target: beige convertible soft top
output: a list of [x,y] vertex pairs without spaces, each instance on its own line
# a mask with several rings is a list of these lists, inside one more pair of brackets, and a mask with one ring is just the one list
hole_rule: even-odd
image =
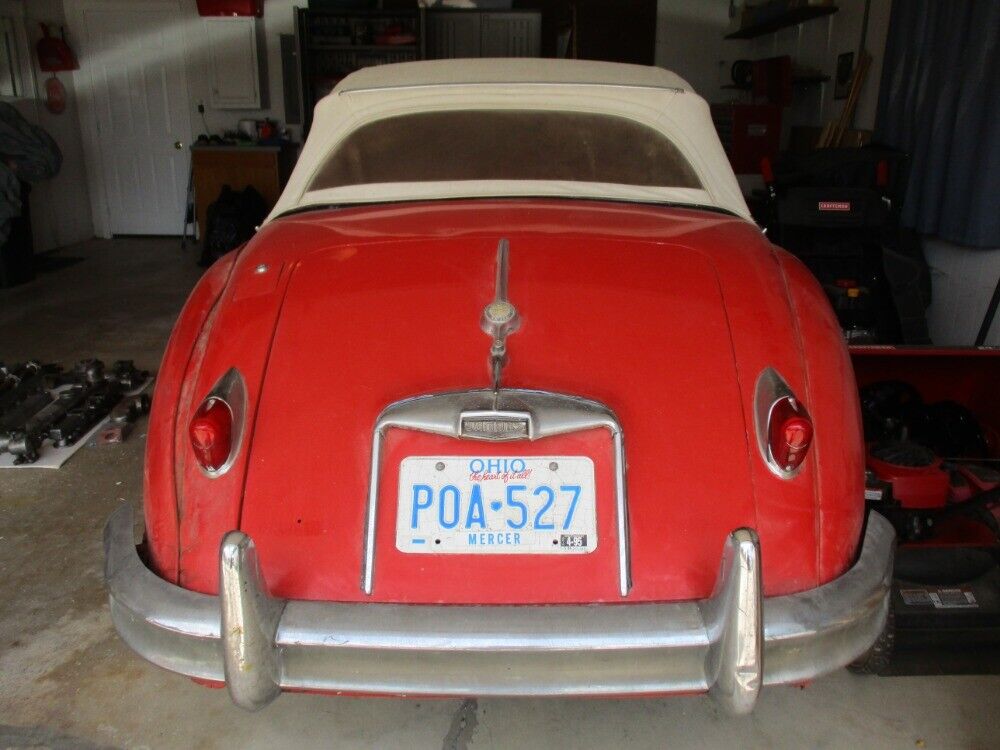
[[[749,219],[750,215],[730,165],[717,136],[707,104],[677,74],[655,67],[575,60],[508,58],[423,61],[365,68],[344,78],[332,93],[317,103],[310,133],[290,180],[268,220],[288,211],[313,205],[368,203],[451,198],[539,196],[544,197],[573,197],[683,204],[718,207]],[[342,182],[330,186],[317,177],[347,139],[369,124],[402,116],[457,111],[521,111],[611,115],[655,130],[668,140],[693,171],[699,187],[554,179],[419,179]]]

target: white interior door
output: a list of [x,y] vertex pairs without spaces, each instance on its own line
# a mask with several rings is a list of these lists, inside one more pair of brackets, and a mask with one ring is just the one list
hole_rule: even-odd
[[80,71],[89,91],[81,92],[89,101],[83,116],[89,118],[93,154],[90,163],[97,166],[105,199],[108,227],[110,234],[178,234],[182,233],[190,157],[191,130],[185,69],[184,23],[178,6],[131,9],[117,5],[104,8],[93,6],[82,8],[84,57]]

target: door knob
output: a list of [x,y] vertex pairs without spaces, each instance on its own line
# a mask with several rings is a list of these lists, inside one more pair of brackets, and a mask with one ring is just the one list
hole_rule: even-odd
[[174,148],[178,150],[184,149],[183,148],[183,143],[179,140],[174,142]]

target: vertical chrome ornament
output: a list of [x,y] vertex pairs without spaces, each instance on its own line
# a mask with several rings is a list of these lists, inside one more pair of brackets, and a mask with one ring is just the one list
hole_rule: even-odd
[[500,388],[501,371],[508,359],[506,344],[507,336],[519,329],[520,321],[517,310],[508,299],[509,241],[504,238],[499,241],[497,251],[495,292],[494,300],[485,307],[481,319],[481,329],[493,339],[489,361],[493,391],[498,392]]

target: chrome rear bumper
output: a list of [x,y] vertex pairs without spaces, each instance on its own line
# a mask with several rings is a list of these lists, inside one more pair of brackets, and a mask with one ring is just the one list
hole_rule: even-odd
[[133,542],[132,509],[125,505],[113,514],[105,530],[106,571],[113,621],[122,638],[142,656],[161,667],[193,677],[226,682],[235,703],[251,710],[265,705],[283,689],[399,695],[605,696],[708,691],[731,713],[751,711],[761,685],[806,681],[850,663],[873,643],[885,623],[892,569],[894,531],[877,513],[870,516],[858,561],[842,577],[815,589],[781,597],[762,598],[759,544],[752,530],[738,529],[727,539],[715,593],[707,600],[680,603],[549,606],[449,606],[287,601],[267,596],[252,540],[238,531],[224,537],[220,553],[221,597],[190,592],[158,577],[143,564]]

